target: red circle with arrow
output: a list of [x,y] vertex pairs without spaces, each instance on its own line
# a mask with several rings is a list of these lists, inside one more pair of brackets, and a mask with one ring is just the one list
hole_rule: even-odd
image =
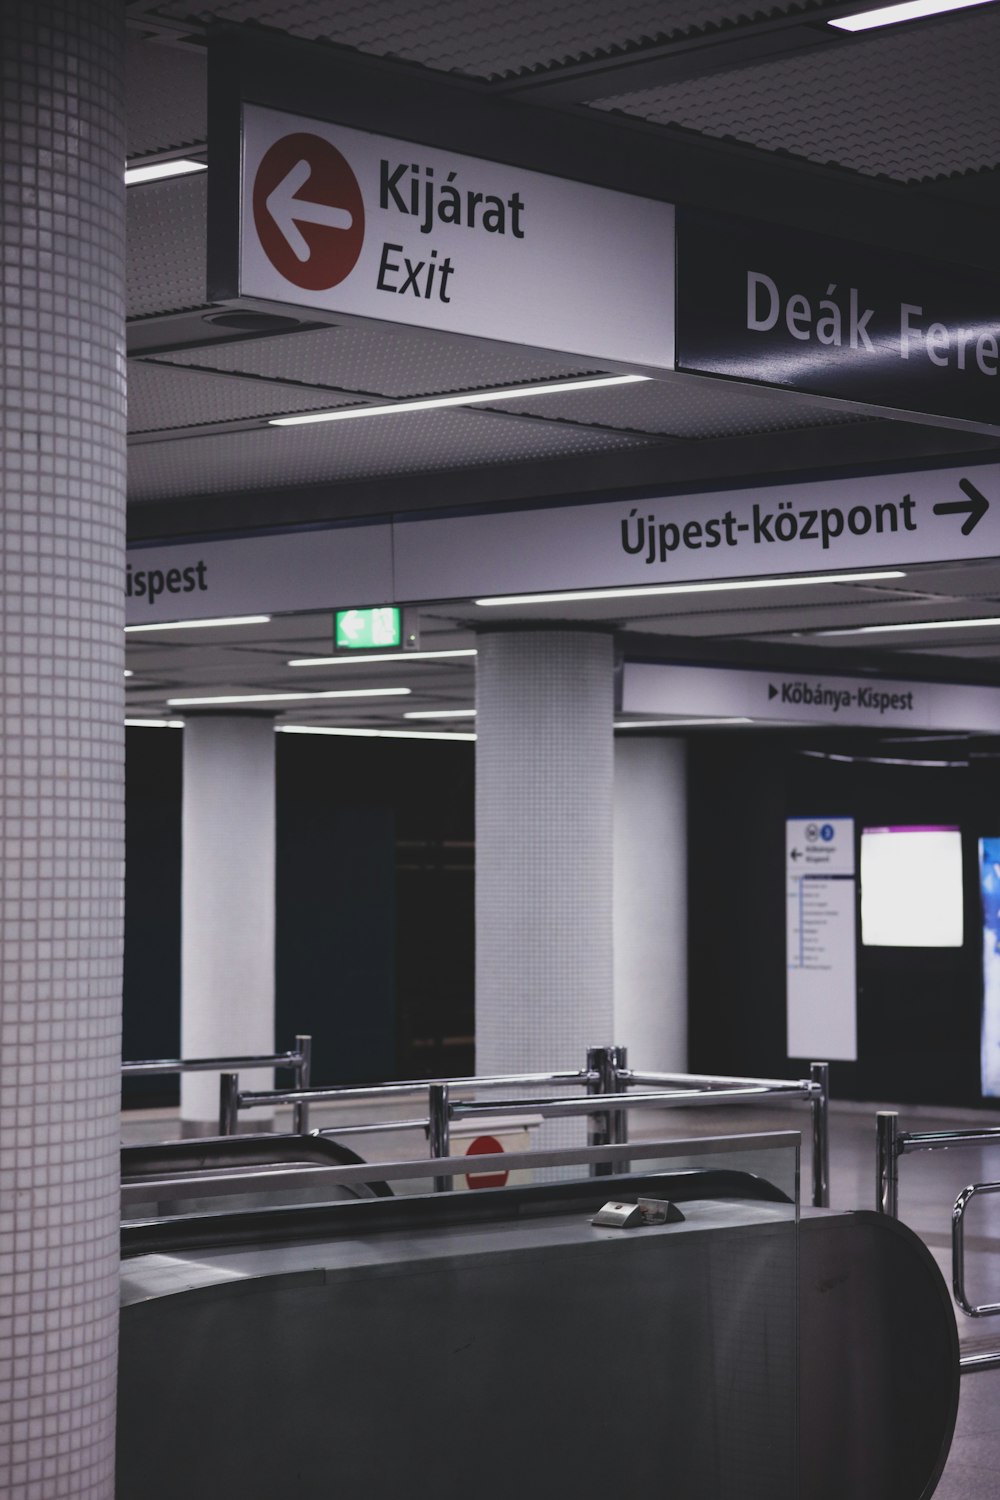
[[323,137],[298,131],[276,141],[263,155],[254,180],[252,200],[254,222],[263,250],[277,271],[300,289],[324,291],[342,282],[355,267],[364,242],[365,218],[363,197],[353,170],[339,150]]

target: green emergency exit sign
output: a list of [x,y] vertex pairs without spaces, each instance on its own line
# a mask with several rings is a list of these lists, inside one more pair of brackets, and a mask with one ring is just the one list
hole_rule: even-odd
[[401,609],[394,607],[358,608],[335,612],[335,645],[337,649],[366,649],[399,647],[402,642]]

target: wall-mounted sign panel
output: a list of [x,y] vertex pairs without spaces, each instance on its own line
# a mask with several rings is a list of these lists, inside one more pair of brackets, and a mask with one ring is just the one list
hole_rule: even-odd
[[791,818],[786,821],[787,1055],[791,1058],[816,1058],[853,1061],[857,1056],[856,891],[853,819],[847,818]]
[[791,724],[968,730],[1000,734],[1000,688],[894,681],[878,678],[837,676],[625,662],[623,677],[622,712],[641,715],[691,717],[736,717]]
[[1000,278],[785,228],[753,224],[679,208],[677,218],[677,367],[888,408],[1000,426]]
[[402,640],[402,617],[399,608],[389,606],[373,608],[353,608],[335,613],[334,624],[334,644],[337,649],[354,650],[400,647]]
[[328,608],[357,599],[392,597],[391,527],[387,524],[275,535],[129,549],[126,576],[126,621],[128,625]]
[[243,113],[239,295],[318,310],[493,339],[661,369],[673,368],[673,207],[662,203],[444,150],[246,104]]
[[623,585],[658,584],[863,569],[1000,555],[1000,464],[933,470],[627,502],[398,522],[394,528],[397,598],[406,601]]

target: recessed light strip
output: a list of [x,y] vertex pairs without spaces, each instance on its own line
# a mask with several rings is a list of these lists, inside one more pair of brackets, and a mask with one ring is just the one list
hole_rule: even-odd
[[368,417],[431,411],[440,409],[566,393],[644,382],[653,378],[635,374],[629,374],[561,381],[511,388],[447,395],[436,397],[339,408],[329,411],[305,413],[269,419],[268,425],[283,427]]
[[442,732],[407,730],[384,730],[380,729],[293,725],[284,724],[277,726],[278,732],[287,733],[350,737],[472,742],[477,738],[474,733],[456,732]]
[[272,616],[263,614],[238,617],[221,617],[204,619],[177,621],[164,621],[135,625],[128,625],[124,627],[126,633],[130,633],[228,627],[237,627],[270,623]]
[[207,170],[207,162],[187,158],[174,158],[126,168],[124,172],[124,179],[126,187],[183,176]]
[[850,32],[857,32],[919,19],[987,3],[991,0],[905,0],[901,3],[877,8],[829,20],[827,25]]
[[159,729],[166,728],[180,729],[184,727],[183,720],[175,719],[135,718],[125,718],[124,723],[125,727],[142,728],[155,728]]
[[975,618],[884,624],[800,632],[804,635],[831,636],[860,635],[879,633],[932,631],[969,628],[990,628],[1000,626],[1000,617],[975,617]]
[[380,697],[409,695],[412,690],[403,686],[377,689],[337,690],[327,691],[221,695],[217,696],[167,699],[168,706],[176,707],[187,706],[202,706],[313,700]]
[[672,728],[744,724],[754,723],[752,718],[736,716],[716,717],[682,718],[639,721],[616,721],[613,726],[617,730],[657,728]]
[[342,654],[335,656],[315,657],[292,659],[287,662],[288,667],[305,667],[328,666],[365,663],[413,661],[477,656],[476,647],[423,651],[411,651],[387,653]]
[[902,578],[906,576],[902,570],[883,570],[870,572],[812,575],[684,584],[652,585],[484,597],[473,601],[479,607],[490,607],[544,603],[575,602],[750,590],[755,589],[875,582]]
[[409,720],[427,720],[434,719],[438,720],[468,718],[476,718],[476,710],[472,708],[461,709],[416,711],[404,712],[403,718]]

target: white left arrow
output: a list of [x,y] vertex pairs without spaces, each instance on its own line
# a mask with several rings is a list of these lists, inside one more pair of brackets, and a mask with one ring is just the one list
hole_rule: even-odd
[[294,254],[300,261],[305,262],[310,258],[310,246],[298,227],[298,223],[311,223],[341,230],[351,229],[354,216],[346,209],[297,198],[296,194],[305,184],[311,173],[310,163],[304,159],[296,163],[266,198],[266,208]]

